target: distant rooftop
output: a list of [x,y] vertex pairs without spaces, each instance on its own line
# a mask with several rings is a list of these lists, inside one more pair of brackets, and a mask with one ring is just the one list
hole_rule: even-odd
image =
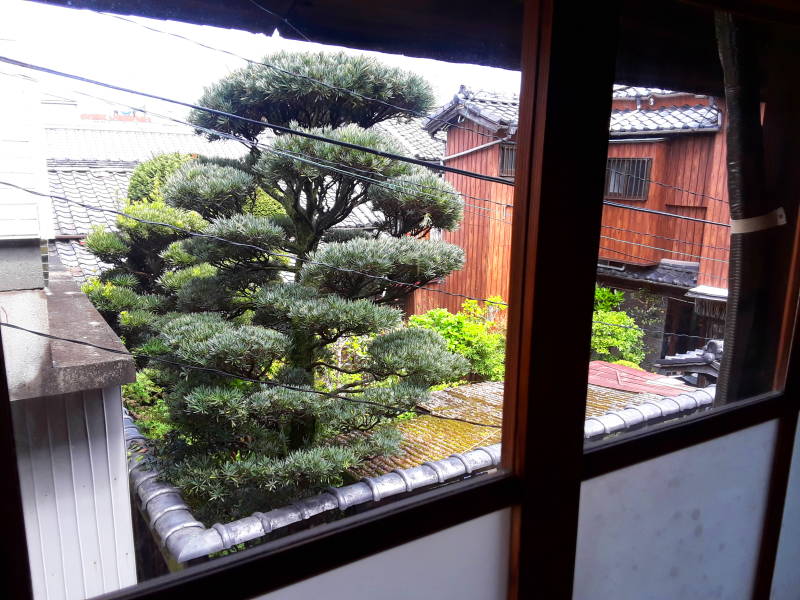
[[421,117],[406,121],[399,119],[394,119],[375,124],[375,128],[392,136],[402,148],[404,154],[421,160],[438,161],[445,155],[446,135],[444,131],[438,131],[432,137],[423,127],[429,119]]
[[[661,89],[616,85],[612,96],[617,99],[656,98],[682,98],[685,103],[650,109],[646,107],[639,109],[615,109],[611,112],[609,130],[611,135],[619,135],[711,131],[718,130],[721,122],[721,111],[716,107],[698,102],[685,104],[686,97],[695,97],[694,94]],[[452,100],[436,112],[425,127],[427,131],[436,133],[466,119],[495,132],[505,131],[513,135],[518,122],[519,96],[479,90],[473,91],[463,85]]]
[[627,99],[657,97],[665,97],[687,95],[692,95],[686,92],[680,92],[658,88],[634,86],[615,84],[613,87],[612,96],[616,99]]
[[660,259],[658,263],[651,265],[640,265],[627,263],[617,266],[612,262],[598,263],[597,270],[598,274],[610,277],[648,282],[654,284],[680,288],[687,291],[697,285],[699,262],[683,261],[671,259]]
[[72,161],[117,161],[142,162],[161,154],[174,152],[231,158],[238,158],[244,156],[247,150],[242,144],[229,140],[210,142],[187,127],[176,127],[156,129],[140,127],[134,124],[123,123],[112,129],[91,127],[52,127],[45,129],[45,145],[48,159],[68,159]]

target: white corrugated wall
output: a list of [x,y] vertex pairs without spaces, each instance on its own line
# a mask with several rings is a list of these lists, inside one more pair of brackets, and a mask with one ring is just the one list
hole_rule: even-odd
[[35,599],[84,599],[136,583],[134,548],[122,426],[120,387],[116,387],[12,402],[25,521]]

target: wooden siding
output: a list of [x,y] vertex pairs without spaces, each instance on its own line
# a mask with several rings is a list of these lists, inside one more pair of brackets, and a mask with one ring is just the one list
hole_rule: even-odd
[[[646,201],[614,201],[621,204],[725,223],[729,223],[725,161],[724,133],[674,135],[659,142],[641,143],[613,143],[609,145],[609,157],[652,157],[651,180]],[[698,284],[726,288],[729,239],[729,230],[725,227],[615,207],[606,206],[604,210],[599,257],[603,259],[623,263],[646,265],[656,264],[661,258],[700,263]]]
[[[613,158],[648,158],[652,160],[646,200],[623,200],[608,198],[616,203],[729,224],[724,117],[723,129],[716,133],[665,134],[661,140],[652,142],[615,140],[609,144],[608,157]],[[656,265],[662,258],[699,263],[698,285],[727,288],[729,244],[729,228],[610,206],[604,206],[599,259],[615,263],[641,265]],[[475,198],[465,197],[464,220],[455,232],[443,232],[442,239],[463,248],[466,254],[465,268],[448,276],[442,283],[427,286],[453,293],[482,298],[497,295],[507,299],[513,194],[513,187],[448,173],[445,178],[459,191]],[[494,146],[448,161],[447,165],[494,176],[499,176],[499,146]],[[421,290],[413,294],[407,306],[409,314],[418,314],[439,306],[455,313],[465,299]],[[454,154],[487,143],[489,131],[470,123],[471,131],[453,128],[448,132],[447,155]],[[569,220],[577,213],[564,211],[564,243],[569,243]],[[654,107],[675,103],[675,99],[656,99]],[[700,105],[708,101],[687,96]],[[596,197],[586,202],[602,201]]]
[[[472,197],[465,197],[464,217],[458,229],[452,232],[442,232],[442,239],[465,249],[466,263],[462,270],[453,273],[441,283],[427,286],[454,293],[483,298],[500,295],[504,300],[508,300],[508,285],[513,194],[513,187],[448,173],[445,178],[460,192]],[[499,176],[500,149],[499,144],[473,153],[447,161],[447,165],[494,176]],[[491,132],[470,122],[469,129],[453,129],[449,130],[446,154],[451,155],[485,144],[493,139]],[[407,307],[409,314],[421,314],[433,308],[445,308],[453,313],[458,311],[464,299],[418,289],[412,296]]]

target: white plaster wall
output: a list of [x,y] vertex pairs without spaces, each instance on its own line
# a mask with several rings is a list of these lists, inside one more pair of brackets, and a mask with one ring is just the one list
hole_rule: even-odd
[[582,484],[574,591],[574,599],[653,600],[716,599],[749,600],[753,589],[758,552],[767,501],[767,491],[778,423],[771,421],[707,442],[586,481]]
[[77,600],[91,597],[136,583],[135,561],[119,387],[12,402],[12,408],[25,523],[35,600]]
[[506,600],[509,557],[510,509],[503,509],[391,549],[263,596],[258,600],[306,600],[314,598],[333,600]]
[[793,455],[785,504],[777,557],[773,579],[771,598],[775,600],[800,600],[800,542],[800,427],[798,427],[793,448]]

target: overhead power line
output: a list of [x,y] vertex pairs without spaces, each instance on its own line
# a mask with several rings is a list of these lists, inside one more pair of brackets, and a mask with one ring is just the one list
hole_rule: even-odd
[[678,238],[671,237],[645,232],[603,224],[601,227],[603,228],[645,236],[664,240],[677,242],[681,244],[689,245],[702,248],[707,248],[729,252],[730,248],[725,246],[721,246],[706,244]]
[[[82,340],[68,338],[26,328],[18,325],[0,321],[0,326],[6,327],[48,339],[80,345],[120,355],[146,359],[180,368],[203,372],[266,386],[307,393],[312,393],[323,397],[395,411],[398,408],[372,401],[343,396],[339,394],[306,388],[270,381],[250,378],[214,368],[198,366],[150,355],[111,348]],[[414,410],[420,416],[428,416],[446,420],[456,421],[478,426],[498,428],[502,425],[482,423],[457,417],[450,417],[436,413]]]
[[602,204],[609,206],[630,210],[680,219],[689,221],[730,228],[730,224],[726,223],[709,220],[667,212],[651,209],[623,204],[606,200],[604,200]]
[[[453,168],[408,157],[387,153],[370,148],[339,141],[276,125],[265,124],[269,128],[284,130],[289,133],[334,144],[433,169],[460,174],[465,176],[499,183],[513,187],[514,183],[505,179]],[[108,88],[201,110],[262,125],[264,122],[187,103],[125,88],[25,63],[0,56],[0,62],[11,64]],[[603,204],[619,208],[726,227],[730,227],[729,224],[691,217],[663,211],[632,206],[604,200]],[[256,146],[270,150],[270,146],[242,138],[229,133],[192,124],[174,117],[161,115],[162,117],[178,123],[252,146]],[[118,101],[99,98],[90,94],[79,92],[84,95],[150,113],[158,116],[158,113]],[[466,195],[456,191],[452,193],[482,201],[493,203],[512,209],[514,205],[498,202],[490,199]],[[348,169],[347,175],[356,176],[352,171],[368,171],[314,157],[315,159],[342,166]],[[688,190],[675,188],[688,193],[695,193]]]
[[[630,173],[620,171],[607,167],[606,171],[625,177],[639,180],[645,182],[651,183],[655,185],[675,191],[699,197],[703,197],[720,202],[728,202],[728,200],[715,197],[711,195],[686,189],[681,187],[654,180],[646,177],[640,176]],[[612,159],[619,157],[608,157]]]
[[728,264],[729,260],[706,257],[699,255],[663,248],[621,239],[609,236],[601,235],[600,238],[612,241],[636,246],[669,253],[677,254],[699,259],[724,263]]
[[101,87],[169,103],[223,117],[253,124],[263,128],[267,128],[284,133],[291,134],[309,139],[371,154],[389,159],[425,167],[435,170],[451,173],[513,187],[513,183],[501,178],[447,166],[397,154],[342,141],[263,121],[252,119],[231,113],[161,96],[154,94],[103,82],[77,75],[71,74],[6,57],[0,55],[0,61],[16,66]]
[[[599,249],[625,256],[629,258],[636,259],[642,261],[647,261],[648,259],[639,255],[634,254],[606,247],[601,245]],[[722,282],[726,282],[728,281],[727,277],[715,275],[704,273],[702,276],[715,279]],[[651,283],[660,283],[655,281],[651,281]]]
[[84,203],[62,196],[40,192],[5,181],[0,181],[0,185],[5,185],[38,196],[62,200],[93,211],[110,213],[149,225],[165,227],[192,237],[208,239],[233,246],[257,250],[275,258],[282,258],[320,266],[340,272],[348,273],[414,289],[424,290],[445,295],[484,302],[497,305],[508,305],[504,303],[439,289],[430,288],[426,286],[392,279],[384,276],[376,275],[354,269],[339,267],[311,259],[306,259],[283,253],[277,253],[267,248],[261,246],[234,241],[218,236],[196,232],[180,227],[171,224],[139,218],[118,210],[98,207]]

